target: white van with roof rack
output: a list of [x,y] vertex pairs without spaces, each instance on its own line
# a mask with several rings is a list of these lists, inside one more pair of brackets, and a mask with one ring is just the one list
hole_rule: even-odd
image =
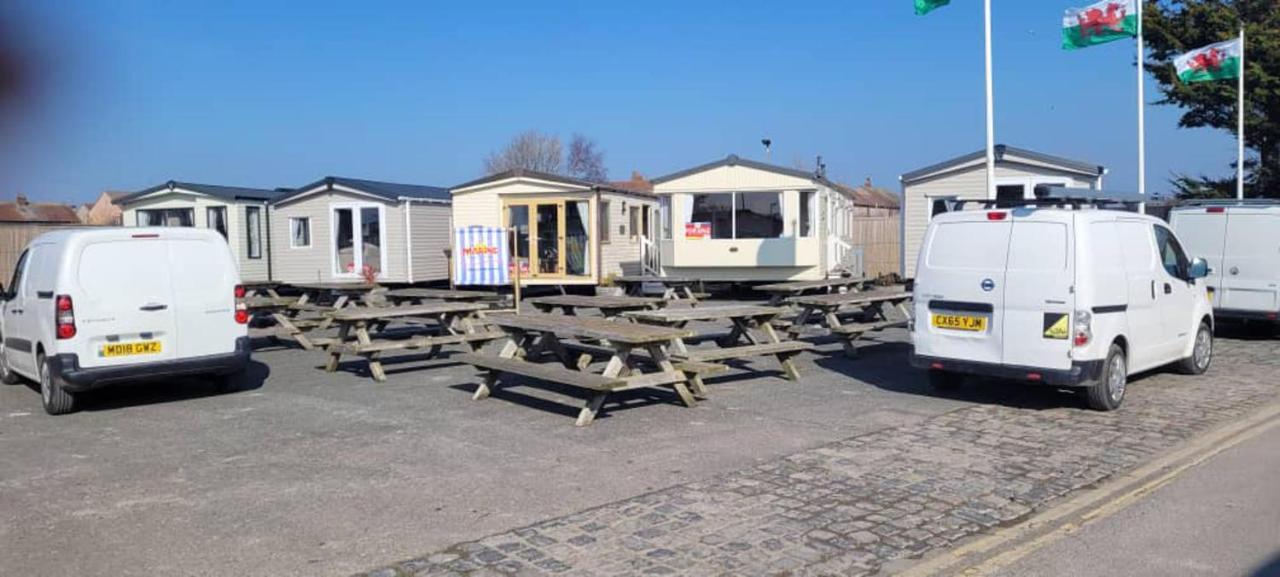
[[33,240],[19,258],[0,307],[0,380],[10,384],[25,376],[40,384],[44,409],[51,415],[75,411],[77,393],[125,381],[202,374],[221,376],[223,385],[233,385],[249,363],[248,315],[235,261],[224,237],[212,230],[187,228],[106,228],[66,230],[46,233]]
[[1204,256],[1210,268],[1207,284],[1216,317],[1227,319],[1273,321],[1280,320],[1280,202],[1273,200],[1252,199],[1248,200],[1212,200],[1192,201],[1173,209],[1170,214],[1170,224],[1191,253]]
[[1205,259],[1189,259],[1174,233],[1158,218],[1121,210],[1106,210],[1116,204],[1097,191],[1057,188],[1043,198],[1004,208],[983,200],[975,211],[961,202],[957,211],[938,215],[930,222],[919,257],[914,292],[912,365],[928,370],[931,382],[940,389],[958,386],[965,375],[994,376],[1081,390],[1092,408],[1112,411],[1122,404],[1128,375],[1176,362],[1185,373],[1202,374],[1211,362],[1213,317],[1204,282],[1208,267]]

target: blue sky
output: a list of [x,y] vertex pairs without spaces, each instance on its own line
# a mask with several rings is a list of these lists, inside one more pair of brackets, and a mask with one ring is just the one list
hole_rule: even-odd
[[[981,1],[959,0],[925,17],[913,16],[911,0],[655,2],[149,2],[48,1],[0,11],[0,15],[23,30],[40,64],[37,104],[20,110],[19,128],[5,133],[0,197],[25,191],[31,198],[84,202],[103,190],[135,190],[171,179],[260,187],[297,186],[328,174],[446,186],[479,176],[483,157],[522,130],[535,129],[564,136],[579,132],[595,138],[606,152],[611,177],[624,180],[634,169],[652,177],[734,154],[763,160],[762,136],[774,140],[773,163],[791,166],[822,154],[832,176],[857,184],[867,177],[894,190],[902,172],[981,148],[983,129]],[[1136,190],[1134,43],[1123,41],[1071,53],[1059,49],[1061,13],[1071,0],[995,0],[996,140],[1109,166],[1108,189]],[[1167,190],[1169,172],[1227,174],[1235,149],[1231,135],[1206,129],[1178,129],[1176,108],[1148,106],[1148,183],[1153,191]],[[1148,101],[1160,98],[1148,81]]]

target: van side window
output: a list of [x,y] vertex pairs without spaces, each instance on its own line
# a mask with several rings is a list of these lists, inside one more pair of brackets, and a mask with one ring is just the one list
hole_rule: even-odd
[[23,251],[15,265],[13,275],[10,283],[6,288],[10,294],[18,294],[26,263],[29,251]]
[[1157,244],[1157,249],[1162,264],[1168,273],[1175,278],[1184,279],[1188,277],[1189,261],[1177,240],[1167,228],[1159,225],[1154,225]]

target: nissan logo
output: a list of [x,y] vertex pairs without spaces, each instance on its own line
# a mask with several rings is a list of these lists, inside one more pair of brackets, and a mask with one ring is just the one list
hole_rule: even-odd
[[995,283],[992,279],[988,278],[982,280],[980,285],[983,291],[988,292],[992,291],[995,287]]

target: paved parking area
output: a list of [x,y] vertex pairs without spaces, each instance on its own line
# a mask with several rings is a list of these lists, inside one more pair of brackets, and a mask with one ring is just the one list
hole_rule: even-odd
[[218,396],[202,381],[139,386],[95,395],[81,414],[51,419],[40,413],[38,394],[24,386],[0,387],[0,543],[0,566],[16,574],[83,575],[347,575],[403,559],[373,575],[519,571],[531,574],[662,573],[718,570],[741,574],[786,570],[846,574],[872,570],[888,559],[918,554],[998,523],[1012,522],[1056,496],[1103,478],[1203,430],[1276,398],[1274,344],[1264,340],[1223,341],[1211,375],[1201,380],[1160,373],[1134,384],[1124,410],[1112,416],[1089,412],[1072,395],[987,382],[941,397],[905,366],[905,334],[895,332],[857,361],[843,358],[834,342],[800,358],[803,382],[740,371],[711,381],[712,398],[691,410],[671,396],[638,391],[621,397],[591,428],[572,427],[578,404],[559,390],[531,387],[505,389],[488,402],[471,402],[472,369],[439,358],[389,365],[390,381],[375,384],[354,361],[332,376],[321,371],[322,356],[296,350],[264,349],[246,390]]

